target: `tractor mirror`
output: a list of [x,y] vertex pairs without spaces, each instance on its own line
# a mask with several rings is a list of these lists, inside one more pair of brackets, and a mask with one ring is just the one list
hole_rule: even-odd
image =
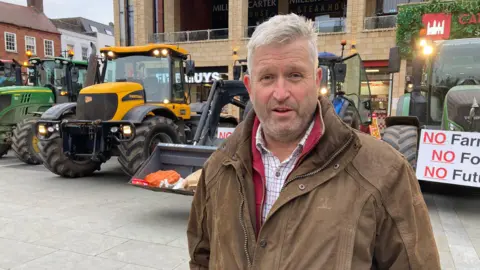
[[396,73],[400,71],[400,65],[401,61],[400,54],[400,49],[398,46],[390,49],[389,55],[388,72],[391,73]]
[[77,83],[79,78],[79,69],[77,67],[73,67],[71,71],[72,82]]
[[193,77],[195,74],[195,62],[192,60],[187,60],[186,63],[186,73],[188,77]]
[[239,80],[241,75],[242,70],[242,66],[234,66],[233,69],[233,74],[234,80]]
[[337,63],[334,65],[334,69],[335,79],[337,82],[344,82],[345,80],[346,75],[347,67],[345,63]]

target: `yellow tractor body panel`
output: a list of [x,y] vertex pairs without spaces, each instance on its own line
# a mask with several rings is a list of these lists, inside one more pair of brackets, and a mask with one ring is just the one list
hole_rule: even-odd
[[168,49],[184,55],[188,54],[188,51],[183,48],[180,47],[175,45],[165,44],[146,44],[148,45],[130,46],[119,46],[105,47],[100,49],[100,52],[106,52],[111,51],[115,53],[142,53],[149,52],[156,49]]
[[115,121],[122,120],[129,111],[135,107],[145,104],[160,106],[167,108],[173,112],[177,117],[188,121],[191,117],[191,112],[189,104],[164,103],[150,102],[145,103],[143,89],[141,84],[133,82],[111,82],[109,83],[105,83],[93,85],[85,88],[80,91],[80,94],[85,95],[87,99],[89,94],[93,95],[114,93],[117,94],[118,100],[118,105],[114,117],[109,120]]
[[159,106],[167,108],[174,113],[177,117],[185,120],[189,120],[191,117],[191,112],[190,105],[188,104],[165,103],[164,103],[147,103],[147,104]]

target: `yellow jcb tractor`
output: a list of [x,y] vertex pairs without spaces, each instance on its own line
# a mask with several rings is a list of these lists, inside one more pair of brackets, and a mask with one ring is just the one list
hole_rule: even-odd
[[[39,139],[39,146],[46,168],[59,175],[72,178],[90,175],[113,156],[117,156],[124,172],[131,176],[150,155],[158,143],[191,144],[201,115],[191,115],[191,108],[188,101],[186,77],[193,76],[195,67],[194,61],[188,59],[189,54],[186,50],[175,45],[161,44],[148,44],[140,46],[116,47],[105,47],[100,50],[101,56],[94,67],[89,65],[87,80],[91,86],[81,89],[77,102],[58,105],[47,111],[37,123],[36,132]],[[226,118],[220,122],[236,125],[236,119]]]

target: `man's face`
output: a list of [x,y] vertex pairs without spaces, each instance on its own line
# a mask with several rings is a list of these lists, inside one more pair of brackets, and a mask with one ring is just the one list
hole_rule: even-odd
[[244,77],[244,83],[248,90],[253,107],[267,135],[277,141],[288,142],[299,139],[310,123],[312,114],[316,108],[318,98],[317,92],[321,79],[321,69],[317,69],[309,51],[308,40],[300,39],[288,44],[279,46],[275,45],[264,46],[257,48],[252,58],[252,72]]

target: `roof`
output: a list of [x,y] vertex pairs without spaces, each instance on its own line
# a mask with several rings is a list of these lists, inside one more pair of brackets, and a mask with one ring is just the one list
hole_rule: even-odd
[[[112,35],[114,34],[114,30],[113,26],[104,24],[97,22],[81,17],[72,17],[70,18],[65,18],[51,19],[52,23],[54,23],[57,28],[67,30],[78,33],[90,35],[95,36],[97,32],[103,34]],[[107,33],[108,30],[111,33]]]
[[186,55],[189,52],[185,49],[175,45],[165,44],[146,44],[148,45],[130,46],[117,46],[105,47],[100,49],[100,52],[112,51],[115,53],[133,53],[137,52],[139,53],[148,52],[155,49],[165,49],[163,48],[169,49],[178,53]]
[[35,8],[7,3],[0,1],[0,22],[3,23],[11,24],[22,27],[43,31],[53,33],[60,34],[55,26],[44,13],[37,11]]

